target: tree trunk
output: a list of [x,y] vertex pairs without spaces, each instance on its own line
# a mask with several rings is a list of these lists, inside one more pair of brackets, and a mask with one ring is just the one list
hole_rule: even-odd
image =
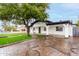
[[27,29],[27,34],[29,37],[30,33],[30,27],[28,25],[28,20],[26,25],[26,21],[27,20],[23,19],[24,24]]
[[29,37],[30,33],[30,28],[31,27],[27,26],[27,34]]

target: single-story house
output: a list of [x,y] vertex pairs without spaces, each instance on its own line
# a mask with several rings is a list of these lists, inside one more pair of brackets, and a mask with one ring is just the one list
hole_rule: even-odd
[[50,35],[61,36],[66,37],[79,36],[79,28],[76,28],[78,27],[74,24],[71,23],[73,22],[68,21],[64,21],[54,22],[46,20],[47,21],[38,21],[38,20],[34,22],[31,24],[30,30],[30,34],[37,34]]
[[16,29],[17,31],[22,32],[26,32],[26,28],[25,25],[21,24],[22,25],[18,25]]

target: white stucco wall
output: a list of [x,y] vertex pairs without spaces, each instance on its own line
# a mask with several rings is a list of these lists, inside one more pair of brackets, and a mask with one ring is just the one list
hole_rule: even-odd
[[[41,22],[37,22],[39,23],[35,23],[30,29],[30,33],[33,34],[38,34],[39,33],[38,28],[39,27],[41,27],[41,34],[50,35],[62,35],[66,37],[71,36],[73,36],[73,26],[70,24],[64,24],[52,25],[48,25],[48,27],[45,23]],[[58,26],[63,27],[63,31],[56,31],[56,27]],[[44,31],[44,27],[46,27],[46,31]],[[33,26],[35,29],[36,30],[33,30]]]
[[[63,35],[64,36],[65,35],[64,28],[63,24],[59,24],[61,25],[49,25],[49,31],[48,31],[50,35]],[[56,27],[58,26],[63,27],[63,31],[56,31]]]
[[[70,24],[60,24],[58,25],[53,25],[49,26],[49,32],[48,30],[49,34],[61,35],[64,35],[66,37],[73,36],[73,26]],[[58,26],[63,27],[63,31],[56,31],[56,26]]]
[[[33,34],[38,34],[40,32],[38,30],[40,29],[37,27],[41,27],[41,34],[46,34],[47,33],[47,29],[46,31],[44,31],[44,27],[48,27],[47,26],[46,24],[42,22],[37,22],[39,23],[35,23],[30,29],[30,33]],[[32,29],[35,28],[35,30]]]
[[66,37],[73,36],[73,28],[71,24],[64,24],[65,30],[64,28],[65,36]]

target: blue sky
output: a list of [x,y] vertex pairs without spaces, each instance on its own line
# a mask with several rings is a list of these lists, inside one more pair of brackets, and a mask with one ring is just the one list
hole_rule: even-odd
[[70,20],[74,23],[76,23],[79,18],[79,4],[77,3],[51,3],[53,4],[49,4],[49,9],[47,10],[48,16],[49,14],[48,20],[55,21],[66,20]]

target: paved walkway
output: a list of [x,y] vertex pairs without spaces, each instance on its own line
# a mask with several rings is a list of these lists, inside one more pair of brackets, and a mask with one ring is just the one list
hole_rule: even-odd
[[28,48],[28,43],[32,42],[30,43],[33,44],[31,43],[35,41],[33,40],[32,40],[28,42],[26,41],[24,41],[24,42],[12,45],[1,48],[0,49],[0,56],[25,56],[26,54],[26,52]]
[[79,37],[76,37],[72,38],[73,40],[71,52],[72,57],[73,56],[79,56]]

